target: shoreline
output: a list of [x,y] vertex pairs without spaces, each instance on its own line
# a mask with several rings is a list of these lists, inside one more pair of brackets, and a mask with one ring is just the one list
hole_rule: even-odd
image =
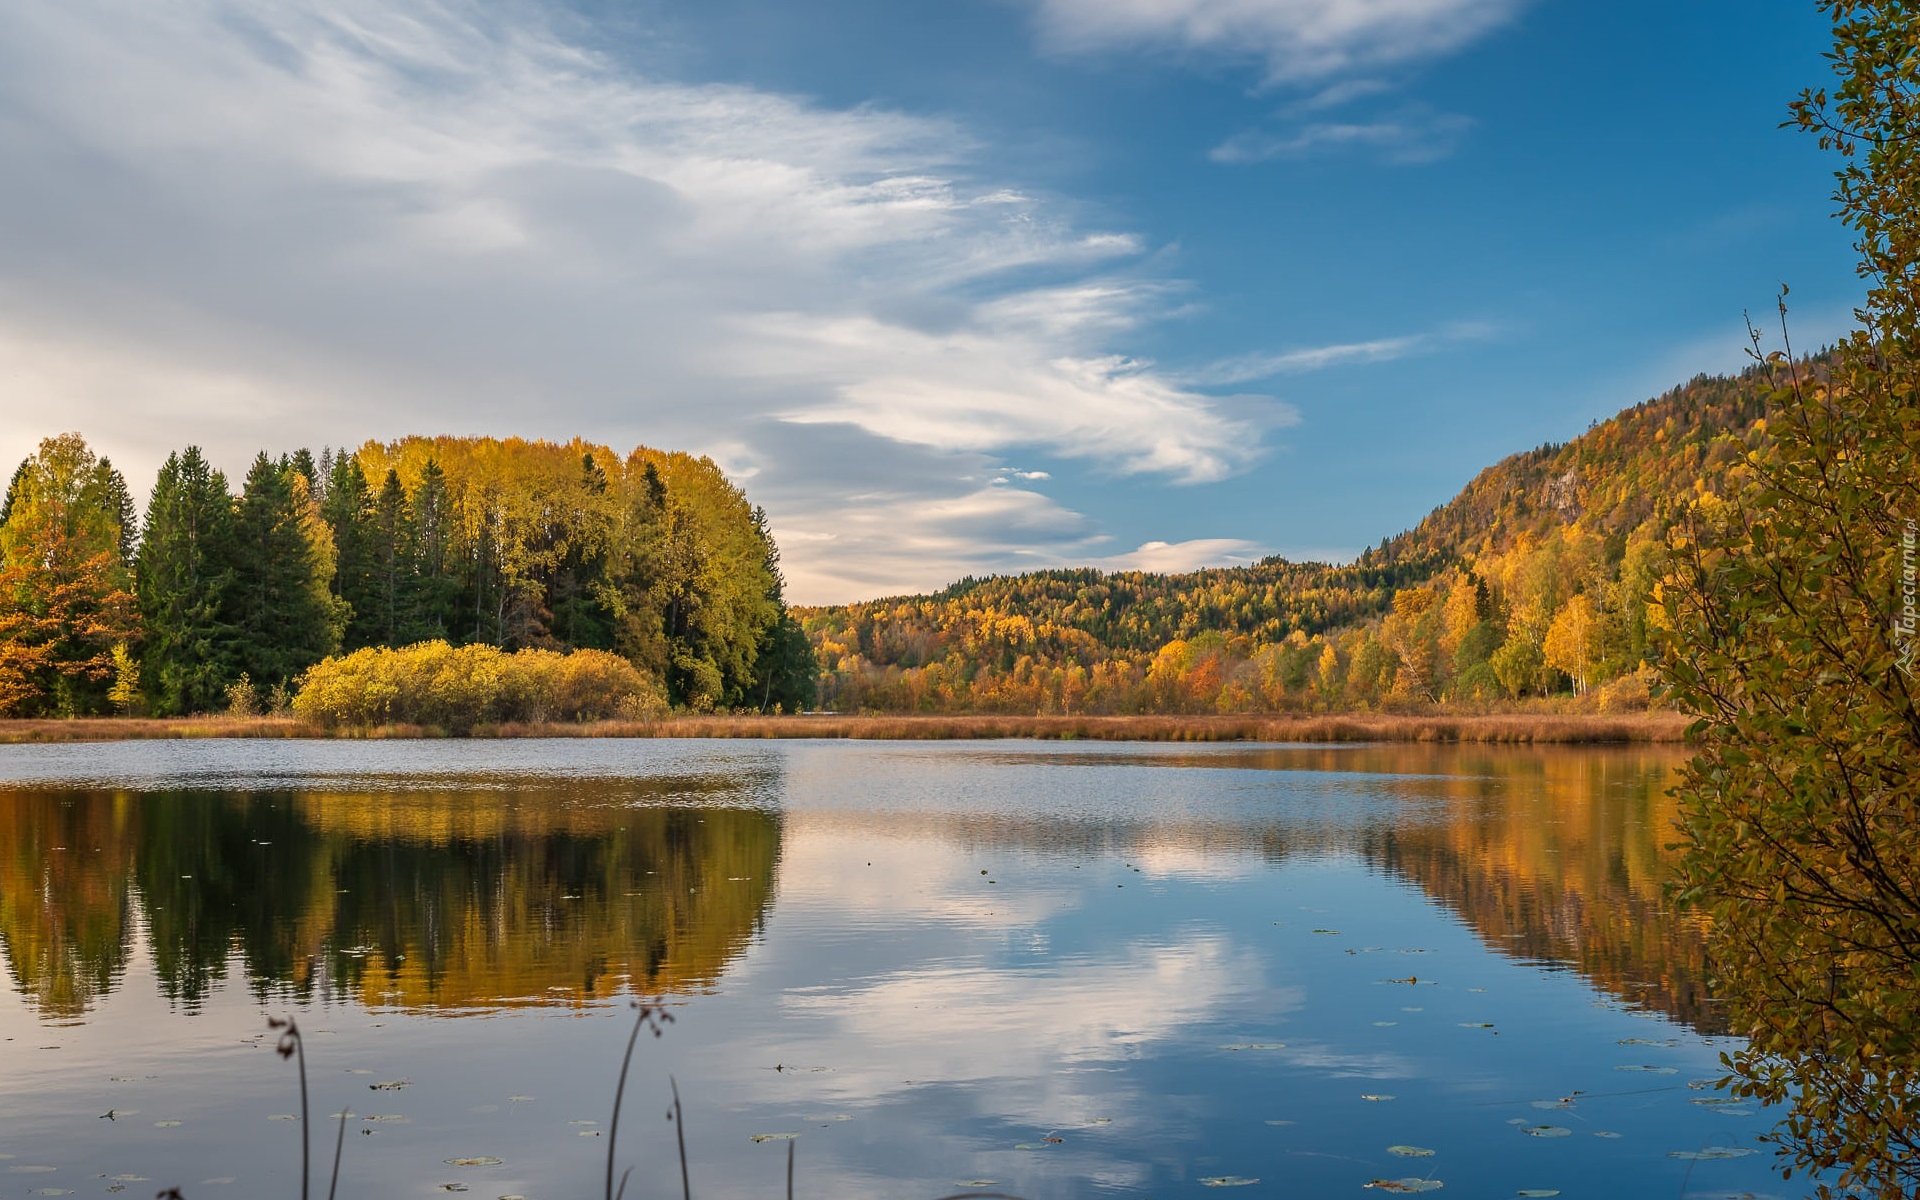
[[[1398,715],[1360,712],[1343,714],[1070,716],[1052,715],[682,715],[642,721],[482,725],[467,735],[476,738],[600,738],[604,737],[893,740],[967,740],[1000,739],[1166,742],[1273,742],[1318,743],[1392,742],[1542,745],[1681,744],[1691,719],[1683,713],[1664,712],[1609,715],[1532,713]],[[388,739],[448,736],[435,728],[402,725],[330,732],[292,718],[211,716],[179,718],[0,719],[0,745],[212,738]]]

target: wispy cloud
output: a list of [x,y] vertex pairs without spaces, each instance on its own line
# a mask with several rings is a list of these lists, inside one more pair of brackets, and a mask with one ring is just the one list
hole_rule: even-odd
[[1457,114],[1432,112],[1417,106],[1382,119],[1339,122],[1331,121],[1289,122],[1274,128],[1250,129],[1232,136],[1209,151],[1209,158],[1221,164],[1242,164],[1341,152],[1360,152],[1394,165],[1413,165],[1437,161],[1450,155],[1474,124],[1471,118]]
[[[9,400],[0,416],[0,455],[20,456],[53,427],[79,427],[137,471],[189,439],[236,467],[255,449],[441,431],[642,441],[708,451],[764,481],[794,576],[850,586],[889,557],[904,575],[1092,547],[1089,523],[1030,489],[986,484],[998,461],[1030,451],[1184,484],[1219,479],[1254,462],[1269,422],[1129,354],[1127,342],[1177,308],[1178,283],[1146,276],[1139,236],[1087,224],[1074,203],[985,173],[966,130],[948,121],[866,107],[838,109],[740,86],[697,86],[642,76],[564,37],[536,5],[358,0],[15,0],[0,16],[0,346]],[[809,428],[862,438],[859,460],[787,461]],[[809,545],[838,554],[860,537],[869,556],[815,569]],[[873,521],[859,495],[893,496]],[[928,468],[911,481],[891,478],[903,461]]]
[[1455,322],[1429,332],[1385,338],[1230,357],[1176,375],[1190,386],[1224,386],[1348,365],[1384,362],[1437,352],[1451,345],[1493,337],[1498,330],[1486,322]]
[[1313,82],[1350,72],[1429,59],[1457,50],[1511,20],[1523,0],[1037,0],[1037,23],[1045,43],[1059,51],[1077,52],[1132,45],[1263,61],[1271,82]]

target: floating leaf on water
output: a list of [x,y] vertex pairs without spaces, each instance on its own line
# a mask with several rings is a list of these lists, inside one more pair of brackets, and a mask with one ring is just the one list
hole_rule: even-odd
[[1680,1043],[1677,1038],[1657,1039],[1659,1040],[1633,1037],[1617,1040],[1618,1045],[1628,1045],[1671,1048],[1677,1047]]
[[1365,1101],[1374,1102],[1385,1102],[1395,1100],[1396,1096],[1389,1094],[1362,1094],[1360,1098]]
[[1436,1152],[1431,1149],[1408,1145],[1394,1145],[1387,1148],[1387,1153],[1402,1157],[1416,1158],[1434,1156]]
[[151,1181],[149,1177],[133,1174],[119,1174],[110,1177],[111,1180],[117,1182],[146,1182]]
[[443,1160],[447,1165],[460,1166],[484,1166],[501,1165],[502,1160],[497,1157],[489,1156],[475,1156],[471,1157],[451,1158]]
[[1494,1028],[1494,1024],[1487,1022],[1461,1022],[1459,1027],[1468,1028],[1476,1028],[1489,1029]]
[[1573,1107],[1573,1102],[1569,1097],[1556,1100],[1536,1100],[1528,1102],[1532,1108],[1543,1110],[1563,1110]]
[[1321,928],[1315,928],[1312,932],[1316,934],[1327,935],[1339,935],[1340,931],[1331,929]]
[[402,1090],[411,1084],[412,1080],[390,1080],[377,1082],[368,1085],[370,1090],[391,1091]]
[[1734,1097],[1698,1097],[1690,1099],[1690,1103],[1698,1106],[1719,1109],[1729,1109],[1744,1106],[1748,1101]]
[[761,1143],[770,1141],[789,1140],[795,1139],[800,1135],[796,1132],[786,1132],[784,1133],[767,1133],[751,1135],[750,1140],[756,1143]]
[[1754,1149],[1742,1147],[1712,1146],[1696,1150],[1683,1150],[1669,1152],[1668,1157],[1685,1160],[1716,1160],[1740,1158],[1756,1153]]
[[16,1173],[50,1173],[60,1169],[51,1165],[23,1165],[10,1166],[9,1170]]
[[1412,1177],[1395,1180],[1375,1179],[1362,1186],[1397,1194],[1426,1192],[1440,1189],[1445,1186],[1440,1180]]
[[1109,1117],[1096,1117],[1089,1120],[1089,1124],[1094,1125],[1104,1125],[1111,1124],[1113,1119]]
[[1014,1148],[1018,1150],[1043,1150],[1049,1148],[1049,1143],[1042,1142],[1017,1143]]
[[73,1189],[53,1188],[46,1188],[30,1189],[28,1195],[43,1195],[47,1196],[62,1195],[70,1195],[74,1194]]
[[381,1115],[369,1115],[362,1118],[363,1121],[380,1123],[389,1122],[403,1122],[407,1119],[402,1115],[396,1114],[385,1114]]
[[1624,1136],[1616,1131],[1595,1131],[1593,1136],[1606,1139],[1618,1139]]
[[1550,1125],[1524,1126],[1521,1131],[1529,1136],[1545,1138],[1557,1138],[1570,1136],[1571,1130],[1564,1127]]
[[594,1126],[598,1124],[597,1120],[589,1119],[570,1119],[568,1124],[578,1126]]
[[1677,1068],[1667,1066],[1645,1065],[1622,1065],[1614,1067],[1615,1071],[1645,1073],[1667,1075],[1678,1074]]
[[451,1182],[440,1184],[438,1189],[449,1192],[464,1192],[470,1190],[465,1183]]
[[1252,1185],[1260,1182],[1259,1178],[1253,1178],[1234,1176],[1216,1176],[1214,1177],[1204,1177],[1199,1180],[1203,1186],[1214,1187],[1235,1187]]
[[1721,1085],[1721,1080],[1716,1078],[1705,1078],[1688,1081],[1686,1086],[1693,1090],[1703,1090],[1716,1089]]
[[802,1116],[802,1119],[810,1123],[824,1123],[848,1121],[853,1119],[850,1115],[842,1113],[833,1113],[829,1114],[818,1114]]

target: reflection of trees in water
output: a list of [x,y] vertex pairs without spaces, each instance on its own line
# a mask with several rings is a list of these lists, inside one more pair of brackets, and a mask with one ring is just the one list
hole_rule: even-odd
[[13,978],[43,1015],[59,1017],[77,1016],[111,987],[125,969],[133,917],[129,892],[132,846],[128,833],[137,801],[123,794],[76,798],[43,793],[0,798],[0,945]]
[[180,792],[116,798],[99,794],[19,793],[0,804],[0,942],[15,980],[44,1016],[77,1016],[115,983],[132,945],[134,908],[140,909],[160,986],[173,1000],[197,1005],[237,956],[255,993],[355,994],[365,1003],[457,1007],[580,1001],[608,995],[630,982],[637,991],[679,991],[709,986],[756,930],[772,894],[781,823],[772,812],[714,803],[740,793],[730,780],[543,784],[538,791],[229,794]]
[[[708,987],[758,927],[770,900],[782,819],[728,800],[777,793],[778,780],[718,775],[694,780],[545,782],[536,789],[339,792],[96,794],[25,792],[0,798],[0,937],[14,978],[44,1015],[78,1015],[124,971],[138,909],[164,991],[194,1005],[238,958],[254,990],[356,996],[364,1003],[457,1007],[572,1002],[608,995],[629,980],[642,992]],[[1110,854],[1178,856],[1193,864],[1249,853],[1277,863],[1300,854],[1356,853],[1421,887],[1505,955],[1567,963],[1601,988],[1711,1032],[1721,1027],[1705,995],[1703,938],[1663,902],[1673,805],[1665,795],[1670,752],[1399,747],[1271,749],[1150,756],[1158,765],[1262,770],[1272,796],[1209,814],[1114,820],[1092,814],[917,812],[807,813],[809,827],[973,847],[1023,849],[1080,857]],[[1108,765],[1089,756],[1061,756],[1060,765]]]
[[1708,995],[1704,930],[1697,920],[1676,912],[1663,893],[1674,863],[1665,846],[1675,835],[1669,757],[1621,755],[1571,757],[1547,754],[1532,762],[1488,761],[1476,779],[1448,786],[1449,819],[1369,831],[1362,851],[1387,870],[1417,882],[1427,893],[1459,914],[1496,950],[1515,957],[1566,963],[1603,990],[1669,1015],[1705,1033],[1725,1032],[1725,1014]]

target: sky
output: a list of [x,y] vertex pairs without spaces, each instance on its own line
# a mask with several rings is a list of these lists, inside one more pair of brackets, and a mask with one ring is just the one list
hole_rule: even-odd
[[144,493],[168,452],[196,443],[236,479],[254,454],[443,433],[640,444],[710,455],[771,517],[793,601],[825,604],[937,588],[960,577],[1065,565],[1182,570],[1267,556],[1340,560],[1414,523],[1500,456],[1558,440],[1698,374],[1739,368],[1749,311],[1777,338],[1775,294],[1788,283],[1794,345],[1809,348],[1843,334],[1861,293],[1848,231],[1832,218],[1832,163],[1809,136],[1778,127],[1798,89],[1826,82],[1827,27],[1811,0],[710,0],[463,3],[459,0],[0,0],[0,461],[19,461],[45,436],[77,429]]

